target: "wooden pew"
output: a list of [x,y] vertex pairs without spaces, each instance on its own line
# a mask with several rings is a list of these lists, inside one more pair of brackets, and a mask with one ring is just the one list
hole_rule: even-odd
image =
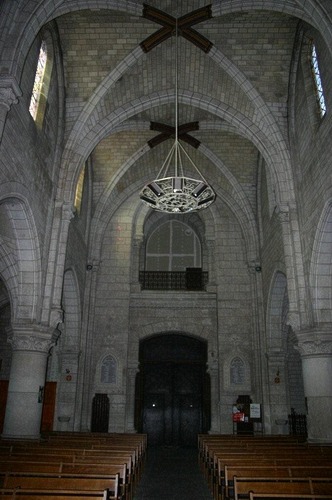
[[[54,477],[59,478],[63,477],[80,478],[106,478],[118,476],[118,496],[124,499],[128,500],[132,498],[133,488],[126,464],[83,464],[51,463],[25,462],[15,462],[0,463],[0,487],[10,488],[14,486],[13,482],[19,478],[38,477],[42,479],[46,477]],[[26,479],[22,480],[21,485],[23,488],[23,483]]]
[[262,478],[256,477],[252,478],[238,477],[234,476],[234,500],[249,499],[249,492],[260,493],[296,494],[315,494],[332,495],[332,478],[314,478],[308,477],[294,478],[268,477]]
[[282,466],[297,466],[307,465],[308,467],[313,466],[319,466],[332,467],[332,457],[318,455],[315,453],[291,453],[285,452],[274,446],[264,453],[255,451],[253,453],[235,454],[221,454],[217,456],[217,467],[210,473],[213,474],[212,489],[215,498],[219,498],[219,497],[216,491],[217,488],[220,495],[220,488],[225,482],[225,468],[230,467],[248,466],[254,469],[258,466],[269,466],[273,467]]
[[331,495],[303,494],[304,495],[298,494],[285,494],[275,493],[277,494],[258,493],[250,492],[249,497],[250,500],[272,500],[277,499],[296,500],[309,499],[316,500],[320,499],[331,500]]
[[[126,499],[131,500],[136,485],[140,477],[144,464],[148,436],[131,434],[102,435],[97,437],[93,434],[89,435],[80,432],[80,436],[70,434],[70,438],[66,435],[58,436],[50,442],[45,440],[17,440],[1,442],[0,453],[0,470],[8,470],[20,472],[27,471],[26,467],[30,468],[30,472],[62,472],[80,474],[91,473],[98,474],[115,473],[114,468],[116,464],[119,468],[120,483]],[[33,461],[30,466],[24,464],[31,461],[31,457]],[[112,465],[114,470],[109,470]],[[7,467],[3,464],[5,460]]]
[[219,492],[220,492],[219,498],[234,498],[234,477],[257,477],[262,478],[267,477],[269,478],[276,477],[294,478],[307,477],[315,478],[314,477],[332,478],[332,466],[326,466],[300,465],[259,465],[255,464],[247,465],[241,465],[226,465],[224,469],[224,481],[220,486]]
[[3,487],[5,489],[14,489],[19,488],[23,489],[52,490],[63,490],[100,491],[109,490],[110,496],[118,500],[120,499],[119,490],[119,476],[118,474],[110,476],[64,475],[59,476],[47,474],[36,474],[32,475],[24,474],[15,474],[11,473],[5,475]]
[[[258,466],[280,467],[289,466],[321,466],[332,467],[332,446],[311,445],[296,436],[237,436],[199,435],[198,439],[199,455],[199,463],[215,499],[220,500],[226,492],[222,489],[228,480],[225,476],[225,467],[233,467],[246,466],[254,470]],[[302,476],[306,472],[302,472],[298,474]],[[253,472],[247,475],[257,474]]]
[[26,500],[117,500],[111,496],[107,490],[98,491],[62,490],[58,490],[54,491],[50,490],[36,490],[27,489],[29,490],[19,489],[0,489],[0,497],[9,500],[15,500],[19,499]]

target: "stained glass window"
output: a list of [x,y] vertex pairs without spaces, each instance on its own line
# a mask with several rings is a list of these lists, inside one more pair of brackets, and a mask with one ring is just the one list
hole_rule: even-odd
[[47,60],[47,49],[46,42],[42,41],[39,54],[37,67],[32,93],[29,109],[31,115],[36,121],[40,98],[44,81],[45,72]]

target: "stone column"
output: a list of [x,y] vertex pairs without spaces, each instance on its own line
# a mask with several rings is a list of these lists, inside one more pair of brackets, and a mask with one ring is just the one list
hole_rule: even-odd
[[125,432],[136,432],[134,425],[135,403],[135,394],[136,380],[136,376],[139,371],[138,365],[135,367],[128,367],[127,372],[127,383],[126,406],[126,417]]
[[140,256],[141,249],[142,247],[143,235],[139,235],[134,238],[132,244],[132,259],[131,280],[130,287],[131,293],[141,292],[141,286],[139,282],[139,271],[144,269],[141,267]]
[[5,419],[2,437],[7,438],[38,438],[40,434],[42,407],[48,354],[50,349],[53,344],[52,337],[48,330],[34,329],[32,327],[22,328],[15,328],[13,335],[9,337],[13,352],[12,359]]
[[13,77],[7,75],[5,76],[0,76],[0,142],[1,144],[7,114],[10,109],[12,104],[18,104],[18,99],[22,94],[22,93],[16,81]]
[[270,429],[269,429],[272,434],[289,434],[288,423],[288,415],[290,411],[287,394],[287,380],[286,357],[286,352],[282,349],[274,348],[276,349],[270,349],[267,354],[269,378],[269,392],[270,396],[269,400],[270,422],[266,422]]
[[299,342],[297,347],[302,357],[302,361],[304,388],[307,405],[307,415],[308,441],[323,443],[332,443],[332,327],[329,331],[316,329],[298,332],[297,335]]
[[220,427],[221,417],[220,395],[219,378],[219,371],[218,367],[215,362],[212,366],[208,366],[207,372],[208,372],[210,376],[211,392],[211,427],[209,432],[212,434],[220,433],[221,431]]
[[206,288],[208,292],[213,292],[215,293],[217,288],[216,283],[216,278],[217,272],[216,274],[215,257],[215,240],[213,239],[208,239],[206,243],[207,248],[208,252],[208,283],[207,288]]
[[78,373],[76,413],[75,418],[75,429],[87,432],[91,429],[91,405],[93,396],[91,392],[93,381],[93,373],[94,367],[91,356],[94,336],[94,315],[96,296],[96,290],[100,261],[92,261],[87,266],[86,283],[85,290],[81,340],[82,351]]

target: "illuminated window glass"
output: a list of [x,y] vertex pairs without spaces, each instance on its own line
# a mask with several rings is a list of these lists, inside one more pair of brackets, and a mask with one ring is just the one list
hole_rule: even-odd
[[315,88],[317,101],[321,118],[326,114],[326,105],[323,88],[322,84],[320,71],[318,62],[316,48],[313,42],[310,45],[310,62]]
[[30,104],[29,111],[32,117],[36,120],[37,116],[38,108],[42,91],[44,80],[46,66],[47,60],[47,49],[46,42],[42,41],[39,54],[37,68],[34,82]]
[[186,224],[176,220],[171,220],[158,227],[148,238],[146,250],[146,271],[185,271],[187,267],[201,267],[201,248],[199,239],[193,229]]
[[76,188],[74,205],[76,209],[78,214],[80,213],[81,209],[83,190],[84,181],[85,173],[85,168],[82,168],[77,184]]

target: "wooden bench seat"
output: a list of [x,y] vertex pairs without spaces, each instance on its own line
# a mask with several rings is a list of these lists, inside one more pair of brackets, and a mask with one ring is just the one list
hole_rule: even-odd
[[332,466],[332,459],[327,457],[308,454],[288,454],[278,453],[278,450],[271,449],[268,453],[256,454],[232,455],[228,455],[221,457],[217,455],[217,465],[214,464],[210,473],[211,477],[209,483],[214,491],[222,482],[225,478],[225,467],[241,467],[247,466],[253,468],[257,466],[276,467],[286,466],[290,467],[301,466],[319,466],[328,468]]
[[0,497],[9,500],[15,500],[19,498],[23,500],[118,500],[110,494],[107,490],[99,491],[64,490],[50,490],[26,489],[28,490],[20,489],[0,489]]
[[268,478],[250,477],[247,478],[234,476],[234,499],[237,500],[249,498],[249,492],[260,493],[301,494],[321,494],[325,495],[329,494],[332,496],[332,478],[313,478],[309,477],[293,478],[280,478],[272,477]]
[[272,500],[276,499],[297,500],[301,500],[308,499],[317,500],[321,499],[330,500],[332,498],[330,494],[326,495],[308,494],[288,494],[290,493],[285,494],[277,493],[273,494],[259,493],[250,492],[249,497],[250,500]]
[[115,498],[119,497],[119,475],[117,474],[110,476],[99,476],[71,475],[51,476],[47,474],[41,475],[32,475],[10,474],[5,476],[4,481],[3,488],[10,489],[20,488],[25,489],[48,489],[55,490],[59,489],[64,490],[69,490],[73,489],[94,491],[95,490],[105,490],[107,489],[112,492]]
[[0,440],[0,472],[22,474],[26,473],[39,475],[57,473],[57,476],[63,479],[65,474],[86,476],[97,475],[113,475],[118,474],[121,493],[126,500],[132,500],[134,490],[140,478],[144,466],[147,444],[147,434],[97,433],[61,433],[45,433],[41,439],[33,440]]
[[21,464],[13,463],[0,465],[0,487],[10,488],[15,486],[14,482],[20,481],[20,486],[24,487],[34,478],[39,477],[42,481],[46,478],[75,478],[79,479],[86,478],[105,479],[118,476],[118,489],[120,498],[128,499],[132,498],[133,486],[130,475],[125,464],[106,464],[100,465],[92,464],[82,465],[62,464],[58,465],[54,464],[32,463],[27,462]]
[[302,477],[306,478],[309,477],[313,478],[317,477],[332,478],[332,467],[307,465],[273,466],[252,464],[244,466],[239,465],[235,466],[225,466],[224,473],[224,477],[222,482],[219,486],[219,493],[218,498],[234,498],[234,477],[261,477],[259,478],[267,477],[271,478],[273,477],[298,478]]

